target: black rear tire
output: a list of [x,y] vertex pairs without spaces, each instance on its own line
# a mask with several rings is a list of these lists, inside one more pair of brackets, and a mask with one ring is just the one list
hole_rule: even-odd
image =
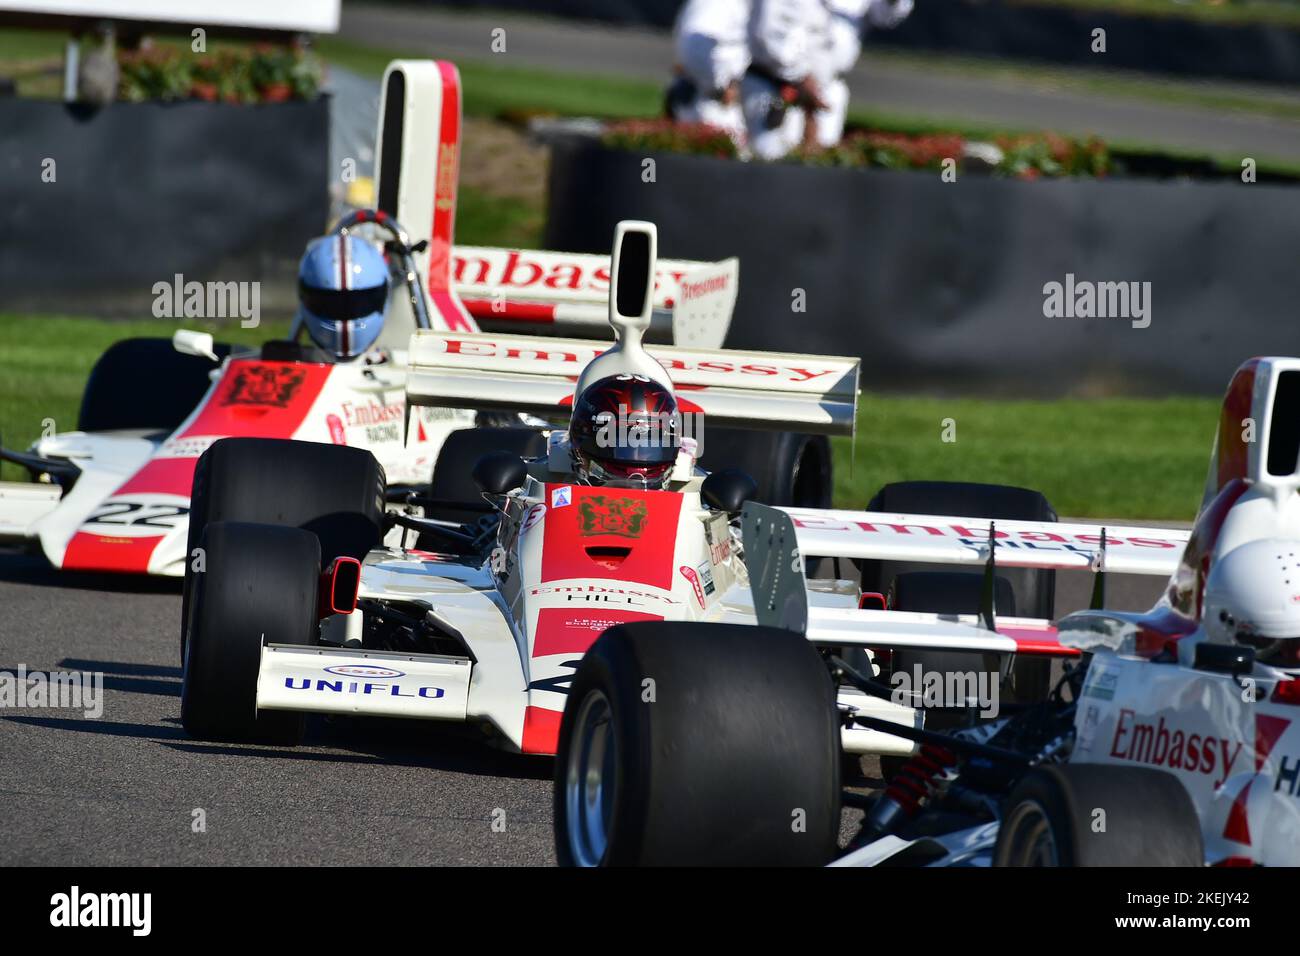
[[313,645],[318,637],[317,593],[321,567],[320,544],[315,536],[301,529],[231,522],[209,523],[200,541],[205,553],[206,571],[195,576],[192,629],[184,661],[181,716],[185,731],[198,739],[294,745],[302,740],[304,715],[281,711],[256,711],[256,691],[263,643]]
[[183,659],[194,578],[194,552],[208,523],[234,521],[302,528],[318,537],[322,563],[327,566],[335,557],[350,556],[363,561],[368,551],[379,544],[383,537],[386,481],[384,471],[369,451],[351,447],[276,439],[228,438],[215,442],[198,460],[193,481],[187,549],[187,565],[183,593],[181,646]]
[[[792,632],[757,626],[652,622],[611,627],[592,646],[576,672],[561,725],[556,771],[554,816],[558,858],[563,865],[817,865],[829,862],[836,850],[840,819],[840,737],[833,685],[824,662],[810,643]],[[600,802],[588,785],[598,764],[604,771]],[[599,801],[601,810],[583,811]]]
[[[472,470],[480,458],[490,453],[503,451],[516,454],[525,459],[545,456],[547,449],[546,437],[540,430],[519,426],[506,427],[479,427],[456,430],[449,433],[440,450],[431,477],[429,497],[448,501],[467,502],[481,502],[481,491],[472,478]],[[471,522],[480,518],[482,513],[452,508],[425,508],[426,517],[449,521]],[[430,550],[439,550],[438,540],[430,537],[427,543]],[[422,537],[417,547],[426,548],[426,543]]]
[[[1057,521],[1056,512],[1040,492],[1023,488],[979,483],[914,481],[889,484],[880,489],[867,506],[868,511],[1010,520]],[[982,571],[952,571],[951,566],[881,561],[860,561],[863,591],[891,591],[897,578],[917,572],[931,572],[945,576],[946,588],[937,577],[928,582],[914,578],[893,609],[937,613],[974,613],[978,610]],[[1007,616],[1019,615],[1050,620],[1054,618],[1055,571],[1001,567],[998,572],[997,613]],[[1019,656],[1012,665],[1010,699],[1024,703],[1045,700],[1051,688],[1051,659]],[[925,671],[943,672],[980,670],[981,655],[953,652],[900,651],[894,653],[894,667],[910,670],[919,663]],[[1008,603],[1002,582],[1009,584],[1011,597]],[[958,579],[968,579],[964,587]]]
[[[888,597],[889,608],[901,611],[921,611],[943,614],[972,614],[978,611],[983,584],[983,575],[957,571],[918,571],[898,574],[894,579]],[[989,673],[992,681],[1000,681],[1000,662],[997,655],[957,651],[920,651],[900,649],[893,652],[893,670],[911,675],[915,666],[920,665],[923,672],[950,673]],[[1012,584],[999,574],[995,579],[995,605],[998,614],[1014,616],[1016,612],[1015,596]],[[926,724],[931,729],[954,722],[939,719],[939,715],[933,713]]]
[[[122,429],[174,430],[191,414],[212,384],[208,374],[217,366],[210,359],[178,353],[168,338],[134,338],[117,341],[103,353],[93,367],[84,390],[78,418],[78,429],[82,431],[104,431]],[[218,344],[213,350],[222,359],[230,353],[230,345]]]
[[1173,774],[1149,768],[1091,764],[1068,764],[1031,769],[1017,784],[1008,797],[995,849],[994,863],[998,866],[1204,866],[1205,860],[1202,831],[1192,798]]
[[829,509],[832,499],[832,462],[829,440],[823,435],[706,427],[703,436],[704,453],[700,460],[701,466],[710,472],[733,466],[749,474],[759,486],[754,501],[775,506],[792,506]]

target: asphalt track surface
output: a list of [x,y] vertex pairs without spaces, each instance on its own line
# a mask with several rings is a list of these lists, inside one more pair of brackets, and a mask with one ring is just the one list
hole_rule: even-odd
[[[1291,160],[1300,153],[1300,121],[1189,103],[1178,103],[1061,88],[1051,80],[992,76],[978,72],[948,72],[885,56],[873,56],[869,40],[862,57],[847,77],[853,107],[944,121],[1027,129],[1049,129],[1076,135],[1096,134],[1113,141],[1128,141],[1210,153]],[[674,58],[669,34],[647,28],[619,27],[499,12],[475,13],[422,7],[345,3],[339,36],[365,45],[436,58],[665,81]],[[1298,102],[1293,91],[1216,81],[1203,86],[1208,92],[1234,91],[1242,97]],[[505,29],[506,52],[492,52],[493,29]]]
[[[207,744],[189,739],[180,725],[179,587],[172,581],[57,574],[36,557],[0,550],[0,671],[84,671],[104,674],[104,711],[96,720],[77,711],[0,708],[0,865],[546,865],[554,863],[551,832],[551,760],[498,753],[481,744],[466,729],[424,723],[312,719],[306,745],[296,748]],[[1149,606],[1164,581],[1116,578],[1110,589],[1111,606],[1137,609]],[[1058,575],[1058,614],[1087,603],[1087,574]],[[879,786],[877,762],[866,758],[861,789]],[[195,809],[204,811],[206,832],[194,832]],[[844,835],[850,834],[855,814],[846,811]]]

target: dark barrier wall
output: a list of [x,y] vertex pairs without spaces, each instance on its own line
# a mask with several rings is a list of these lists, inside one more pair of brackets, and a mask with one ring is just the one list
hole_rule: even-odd
[[[752,164],[670,155],[656,156],[655,183],[642,182],[643,156],[605,149],[591,140],[571,139],[557,143],[552,160],[546,248],[606,252],[619,218],[644,218],[658,223],[661,256],[707,260],[740,256],[740,292],[728,346],[862,356],[865,387],[947,389],[1021,395],[1085,394],[1097,390],[1137,394],[1220,393],[1239,361],[1254,354],[1300,354],[1300,271],[1295,262],[1295,223],[1300,221],[1300,189],[1255,184],[1072,180],[1025,182],[964,174],[954,183],[942,183],[937,174]],[[1119,318],[1049,318],[1044,315],[1044,284],[1065,281],[1068,272],[1079,280],[1151,282],[1151,324],[1142,330]],[[806,313],[792,311],[796,288],[806,294]]]
[[[49,101],[0,99],[0,166],[0,289],[5,294],[0,310],[150,316],[154,283],[182,274],[186,281],[261,281],[261,309],[288,310],[294,298],[296,267],[306,239],[323,231],[327,214],[328,100],[247,106],[196,102],[116,104],[95,113]],[[47,160],[54,160],[54,182],[42,181]]]
[[[1227,25],[1178,16],[1148,17],[999,0],[918,0],[912,14],[897,30],[873,32],[869,43],[910,49],[942,50],[1079,65],[1284,83],[1300,83],[1300,31],[1265,24]],[[683,0],[546,0],[546,12],[551,15],[670,28]],[[538,0],[434,0],[437,6],[536,12]],[[1107,31],[1107,52],[1102,56],[1091,51],[1092,29],[1103,28]]]

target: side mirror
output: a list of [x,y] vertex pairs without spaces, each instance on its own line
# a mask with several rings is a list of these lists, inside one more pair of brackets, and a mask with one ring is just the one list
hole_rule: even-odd
[[1248,646],[1233,644],[1225,644],[1203,641],[1194,647],[1194,665],[1196,669],[1239,676],[1247,675],[1252,672],[1256,656],[1255,649]]
[[472,469],[472,478],[482,491],[489,494],[501,495],[522,486],[527,476],[526,464],[521,457],[513,453],[502,451],[497,451],[481,456]]
[[172,341],[173,347],[178,353],[206,358],[216,362],[220,361],[214,350],[214,338],[211,333],[180,329],[173,334]]
[[757,485],[752,477],[738,468],[726,468],[708,475],[704,480],[701,487],[701,499],[708,507],[732,514],[740,512],[746,502],[752,499],[757,491]]

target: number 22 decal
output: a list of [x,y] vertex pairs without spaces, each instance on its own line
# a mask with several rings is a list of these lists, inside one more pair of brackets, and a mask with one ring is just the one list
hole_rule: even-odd
[[153,505],[130,502],[110,502],[101,506],[87,518],[86,524],[124,525],[152,527],[167,529],[174,528],[177,523],[176,519],[188,514],[189,508],[177,506]]

